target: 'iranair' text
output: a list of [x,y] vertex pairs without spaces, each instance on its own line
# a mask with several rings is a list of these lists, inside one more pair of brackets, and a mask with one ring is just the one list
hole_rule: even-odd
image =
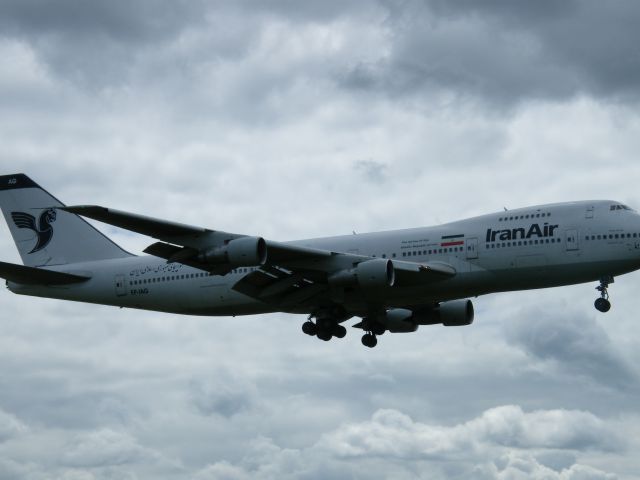
[[542,227],[538,224],[533,224],[528,228],[518,228],[497,230],[487,229],[486,242],[505,241],[524,239],[553,237],[558,225],[550,225],[546,222]]

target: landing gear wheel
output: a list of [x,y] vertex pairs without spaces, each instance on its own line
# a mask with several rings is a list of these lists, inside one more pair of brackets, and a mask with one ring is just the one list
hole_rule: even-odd
[[599,311],[604,313],[609,311],[611,307],[611,304],[609,300],[605,298],[597,298],[594,304],[596,309]]
[[361,340],[363,345],[367,347],[372,348],[376,346],[377,344],[377,340],[376,336],[370,333],[367,333],[363,335]]
[[319,330],[317,333],[317,337],[322,340],[324,341],[328,341],[331,340],[332,336],[331,332],[329,332],[325,330]]
[[302,331],[306,334],[311,336],[315,336],[317,334],[318,330],[317,325],[314,323],[310,321],[306,321],[302,326]]
[[333,328],[332,335],[338,338],[344,338],[347,332],[347,331],[345,327],[341,325],[337,325]]

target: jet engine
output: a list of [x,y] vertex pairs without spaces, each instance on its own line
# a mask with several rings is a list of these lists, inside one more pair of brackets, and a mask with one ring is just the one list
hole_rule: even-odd
[[198,260],[204,263],[221,264],[229,264],[230,267],[234,268],[238,267],[263,265],[267,259],[267,248],[265,240],[260,237],[242,237],[230,241],[225,245],[208,249],[198,255]]
[[347,269],[336,272],[329,276],[328,283],[334,286],[347,286],[358,285],[364,289],[367,289],[393,286],[395,282],[395,271],[391,260],[378,258],[365,261],[358,264],[353,269]]
[[414,321],[421,325],[443,324],[445,326],[463,326],[472,324],[474,319],[474,309],[471,300],[456,300],[440,303],[439,306],[416,310],[413,315]]
[[426,307],[413,310],[401,308],[393,308],[388,310],[384,315],[374,320],[370,319],[363,320],[362,328],[374,331],[381,326],[386,330],[392,333],[406,333],[416,331],[419,325],[428,325],[441,324],[445,326],[460,326],[469,325],[473,322],[474,316],[473,303],[469,300],[457,300],[439,303],[439,305]]
[[387,311],[384,317],[378,321],[385,327],[385,329],[392,333],[406,333],[415,332],[418,328],[418,324],[413,321],[413,313],[411,310],[399,308],[395,308]]

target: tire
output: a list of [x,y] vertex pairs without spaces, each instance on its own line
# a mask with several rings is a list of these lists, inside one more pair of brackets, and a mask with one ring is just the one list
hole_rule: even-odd
[[363,345],[369,348],[374,348],[377,344],[377,338],[373,335],[368,333],[364,335],[363,335],[361,340]]
[[316,335],[318,330],[316,324],[310,321],[306,321],[302,326],[302,331],[306,334],[311,336],[315,336]]
[[319,330],[317,334],[317,336],[320,340],[327,341],[331,340],[332,336],[332,334],[331,333],[326,331],[327,330]]
[[347,331],[345,327],[341,325],[336,325],[333,329],[332,334],[337,338],[343,338],[347,335]]
[[599,311],[603,313],[605,313],[609,311],[611,307],[611,303],[607,299],[603,298],[598,298],[594,303],[595,308]]

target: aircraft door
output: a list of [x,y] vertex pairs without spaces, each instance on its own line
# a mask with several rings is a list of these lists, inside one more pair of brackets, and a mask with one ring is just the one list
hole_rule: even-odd
[[467,238],[466,241],[466,258],[469,259],[477,259],[478,257],[478,239],[476,238]]
[[566,251],[575,251],[579,249],[579,240],[578,231],[574,229],[565,231],[566,243]]
[[115,291],[117,296],[124,296],[127,294],[126,285],[125,275],[120,274],[115,276]]

